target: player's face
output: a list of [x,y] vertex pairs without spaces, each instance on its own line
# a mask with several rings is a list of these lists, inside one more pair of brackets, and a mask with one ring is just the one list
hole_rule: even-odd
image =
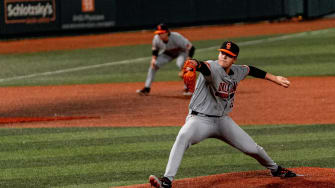
[[235,64],[236,58],[237,57],[234,57],[226,53],[222,52],[220,52],[218,56],[218,60],[219,66],[220,64],[223,68],[227,68],[230,67],[234,62]]
[[168,37],[169,39],[168,33],[161,33],[163,34],[159,34],[160,39],[164,41],[168,41]]

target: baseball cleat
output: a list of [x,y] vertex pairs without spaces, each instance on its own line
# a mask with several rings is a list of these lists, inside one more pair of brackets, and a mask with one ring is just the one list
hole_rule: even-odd
[[136,93],[137,93],[142,96],[145,96],[149,94],[150,92],[150,88],[146,87],[144,87],[144,88],[140,90],[141,89],[137,90],[136,89]]
[[161,178],[159,178],[153,175],[150,175],[149,177],[149,181],[152,187],[159,188],[170,188],[172,187],[172,183],[169,179],[165,177]]
[[297,175],[293,172],[287,169],[283,168],[280,166],[278,166],[278,168],[276,172],[271,172],[272,176],[277,177],[287,178],[292,177],[296,177]]

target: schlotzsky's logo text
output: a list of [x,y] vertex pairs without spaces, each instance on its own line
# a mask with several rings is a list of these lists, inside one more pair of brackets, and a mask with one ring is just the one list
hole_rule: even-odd
[[5,21],[7,24],[14,23],[48,23],[54,21],[56,18],[56,10],[55,0],[5,0]]

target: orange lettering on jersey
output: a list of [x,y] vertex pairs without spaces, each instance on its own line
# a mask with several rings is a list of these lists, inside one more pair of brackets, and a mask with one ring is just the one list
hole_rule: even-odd
[[237,82],[233,82],[232,84],[230,83],[221,82],[219,86],[217,92],[216,90],[215,95],[221,98],[226,99],[230,99],[234,97],[237,87]]

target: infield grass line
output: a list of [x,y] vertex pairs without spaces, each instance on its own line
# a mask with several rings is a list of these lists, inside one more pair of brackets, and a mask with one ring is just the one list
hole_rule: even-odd
[[[113,66],[117,65],[128,64],[132,63],[133,64],[139,63],[145,61],[147,61],[151,59],[151,57],[139,57],[141,58],[132,59],[128,59],[120,61],[114,62],[110,62],[99,64],[86,66],[82,66],[78,67],[59,70],[55,71],[51,71],[20,76],[11,77],[5,78],[0,79],[0,83],[5,82],[24,79],[33,78],[41,76],[47,76],[61,74],[65,73],[81,71],[91,69],[105,67]],[[239,43],[239,46],[246,46],[264,43],[271,43],[271,42],[284,40],[301,37],[308,35],[312,35],[323,34],[328,32],[332,29],[324,29],[326,30],[310,31],[292,34],[283,35],[279,36],[262,39],[248,41],[242,42]],[[198,52],[203,52],[216,49],[219,48],[216,46],[212,46],[214,47],[210,47],[197,49]]]

